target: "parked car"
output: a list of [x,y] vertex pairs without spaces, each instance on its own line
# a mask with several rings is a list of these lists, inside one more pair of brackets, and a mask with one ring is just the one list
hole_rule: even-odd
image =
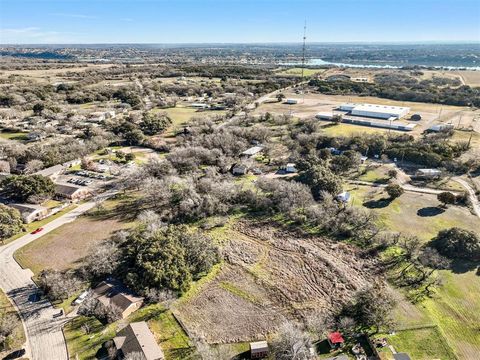
[[44,229],[45,228],[42,227],[38,228],[31,232],[31,234],[36,234],[44,230]]
[[78,305],[82,303],[87,297],[89,293],[89,291],[84,291],[74,300],[73,305]]

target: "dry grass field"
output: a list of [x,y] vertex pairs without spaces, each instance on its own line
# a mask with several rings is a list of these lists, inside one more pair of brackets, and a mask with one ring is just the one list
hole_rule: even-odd
[[471,86],[476,87],[480,86],[480,71],[466,70],[462,71],[456,71],[455,74],[459,75],[463,80],[466,85],[470,85]]
[[89,64],[85,66],[68,67],[55,69],[42,69],[10,70],[6,70],[0,71],[0,78],[7,78],[12,75],[22,76],[29,79],[44,83],[50,83],[65,80],[69,80],[61,75],[70,72],[82,72],[86,70],[93,69],[103,69],[108,68],[114,66],[111,64]]
[[288,231],[275,228],[268,224],[240,222],[227,229],[223,237],[230,240],[223,250],[227,260],[219,270],[199,287],[186,294],[173,308],[174,313],[186,327],[190,335],[203,337],[210,343],[229,343],[262,338],[286,319],[303,319],[317,311],[323,310],[332,311],[346,302],[356,290],[374,281],[373,264],[368,260],[360,259],[350,246],[317,237],[297,237]]
[[[132,223],[123,221],[117,218],[111,218],[99,217],[92,215],[84,215],[72,222],[64,225],[43,236],[37,240],[16,251],[14,255],[16,260],[20,263],[22,267],[31,269],[36,274],[45,269],[53,269],[64,270],[77,267],[81,265],[83,259],[96,244],[110,236],[116,231],[130,227]],[[111,206],[115,203],[113,200],[105,206]]]
[[[434,297],[418,304],[415,311],[409,303],[401,303],[397,311],[397,319],[400,326],[436,325],[458,358],[464,360],[475,359],[480,352],[480,335],[478,328],[480,321],[480,277],[477,273],[478,264],[469,264],[465,262],[459,264],[454,264],[452,270],[442,270],[440,274],[444,285],[438,289]],[[352,186],[347,189],[352,192],[354,206],[367,206],[377,213],[379,217],[379,222],[386,226],[389,230],[412,234],[427,242],[441,230],[455,226],[478,232],[480,228],[480,220],[464,207],[450,206],[446,209],[440,209],[435,195],[412,193],[406,192],[398,198],[391,202],[384,200],[387,196],[382,189],[363,186]],[[405,347],[407,339],[398,339],[399,343]],[[429,359],[422,356],[418,359]]]

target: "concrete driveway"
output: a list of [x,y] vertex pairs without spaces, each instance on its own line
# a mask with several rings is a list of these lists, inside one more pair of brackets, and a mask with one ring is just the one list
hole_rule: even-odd
[[35,294],[39,290],[31,278],[33,274],[29,269],[22,269],[13,257],[15,251],[51,231],[74,220],[80,215],[94,207],[96,203],[92,201],[81,205],[75,209],[43,226],[44,230],[36,235],[28,234],[0,248],[0,287],[14,303],[22,319],[26,335],[26,356],[33,360],[68,360],[67,348],[62,329],[66,320],[64,316],[54,319],[53,315],[59,312],[48,300],[42,299],[35,301]]

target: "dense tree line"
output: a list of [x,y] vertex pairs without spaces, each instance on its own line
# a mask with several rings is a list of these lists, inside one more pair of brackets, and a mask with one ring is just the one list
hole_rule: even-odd
[[319,92],[334,95],[350,95],[371,96],[396,100],[399,101],[409,101],[431,103],[436,103],[448,105],[467,106],[480,106],[480,89],[471,87],[466,85],[454,88],[448,87],[439,87],[431,83],[405,84],[398,84],[395,82],[382,82],[373,84],[352,82],[348,81],[340,81],[330,82],[318,79],[311,79],[309,85],[316,88]]

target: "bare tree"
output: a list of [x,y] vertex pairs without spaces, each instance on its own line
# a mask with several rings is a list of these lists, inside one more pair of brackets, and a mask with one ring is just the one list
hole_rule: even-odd
[[272,349],[275,359],[280,360],[305,360],[312,359],[310,348],[311,348],[311,343],[310,336],[291,323],[286,323],[280,327],[280,328],[276,338],[272,343]]

